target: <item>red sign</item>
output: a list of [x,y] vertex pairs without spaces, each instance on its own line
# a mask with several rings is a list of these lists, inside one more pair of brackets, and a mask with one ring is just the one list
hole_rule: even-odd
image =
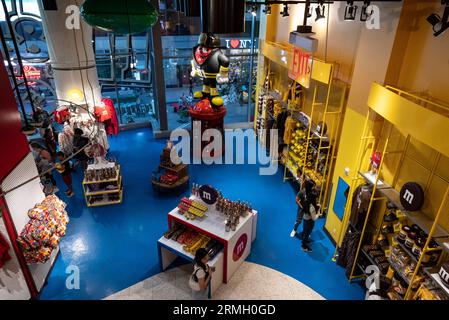
[[236,261],[237,261],[242,257],[247,245],[248,239],[248,238],[247,234],[242,234],[244,235],[241,235],[236,244],[233,251],[233,260]]
[[[28,65],[24,65],[23,67],[23,71],[27,79],[27,80],[34,79],[40,79],[41,77],[41,71],[38,69],[32,66]],[[21,77],[17,77],[18,79],[23,80],[23,76],[19,76]]]
[[293,59],[292,65],[289,73],[289,77],[297,81],[302,85],[307,88],[309,87],[310,78],[311,74],[312,63],[313,59],[312,58],[312,54],[304,51],[299,48],[294,48]]

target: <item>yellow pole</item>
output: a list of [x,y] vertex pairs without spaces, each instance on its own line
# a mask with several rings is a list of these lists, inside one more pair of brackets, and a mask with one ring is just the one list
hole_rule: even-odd
[[426,253],[427,252],[431,251],[428,247],[438,224],[440,218],[442,214],[445,203],[449,194],[449,188],[448,186],[445,193],[436,215],[435,220],[429,232],[427,240],[423,249],[419,260],[417,264],[409,285],[405,295],[404,300],[407,300],[409,296],[411,293],[413,283],[416,276],[421,266],[423,258]]
[[391,123],[388,130],[388,133],[383,150],[381,160],[376,177],[374,184],[370,201],[364,223],[361,233],[359,242],[357,248],[355,258],[352,267],[349,279],[351,282],[353,275],[357,262],[364,235],[371,211],[373,203],[375,198],[375,194],[377,189],[377,186],[385,158],[385,156],[388,146],[393,125]]
[[354,166],[356,169],[352,180],[349,194],[345,208],[338,239],[332,260],[335,261],[337,260],[338,250],[342,240],[343,235],[346,231],[351,209],[354,190],[357,185],[358,177],[358,170],[362,162],[361,155],[363,149],[366,142],[365,134],[366,134],[369,121],[370,112],[369,109],[366,116],[361,138],[356,160],[355,161]]

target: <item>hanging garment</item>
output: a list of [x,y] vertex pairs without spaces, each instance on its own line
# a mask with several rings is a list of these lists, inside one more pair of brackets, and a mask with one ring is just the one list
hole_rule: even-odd
[[54,111],[54,117],[56,122],[60,124],[63,124],[69,117],[70,116],[70,112],[68,108],[66,107],[61,107],[63,108],[58,108],[58,109]]
[[94,114],[96,118],[98,121],[103,123],[104,122],[111,119],[111,115],[107,106],[105,105],[99,105],[101,106],[96,106],[94,109]]
[[11,257],[9,254],[10,245],[0,232],[0,268],[2,268],[5,263],[11,259]]
[[350,220],[352,224],[357,230],[361,231],[363,227],[368,211],[368,209],[372,193],[372,187],[368,185],[362,185],[357,187],[355,191],[353,196],[353,200],[351,210],[351,216]]
[[357,249],[361,234],[358,231],[354,230],[351,231],[349,227],[338,251],[338,255],[337,264],[345,268],[346,268],[346,276],[349,278],[352,267],[354,262]]
[[60,148],[61,151],[66,155],[71,155],[73,152],[73,138],[74,134],[72,129],[71,128],[68,124],[65,124],[62,132],[58,134],[58,141]]
[[118,120],[113,101],[112,100],[107,98],[103,98],[102,101],[105,105],[111,118],[112,119],[104,121],[106,132],[109,135],[118,135],[119,131],[119,124]]

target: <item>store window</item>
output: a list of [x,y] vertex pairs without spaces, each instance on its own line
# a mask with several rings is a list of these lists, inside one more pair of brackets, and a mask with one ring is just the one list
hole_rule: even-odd
[[[41,19],[37,0],[6,0],[7,13],[3,10],[3,6],[0,7],[0,25],[3,41],[0,47],[2,59],[10,77],[10,82],[16,97],[22,117],[30,117],[36,107],[42,107],[50,112],[55,106],[55,100],[56,96],[54,88],[52,72],[49,67],[49,56]],[[23,74],[18,59],[19,56],[21,58],[23,67]],[[12,29],[9,28],[8,19],[11,23]],[[27,80],[25,84],[25,77]]]
[[[188,17],[177,8],[177,1],[166,0],[160,1],[162,46],[168,122],[168,126],[170,130],[186,124],[185,112],[178,112],[183,110],[183,105],[191,105],[194,91],[201,91],[202,85],[201,80],[197,78],[191,79],[190,74],[191,69],[192,49],[197,43],[201,30],[201,17]],[[257,61],[260,11],[255,17],[247,13],[245,33],[235,35],[220,35],[222,48],[230,58],[230,83],[219,86],[219,93],[224,99],[227,110],[227,115],[224,123],[235,123],[248,122],[254,111],[254,94],[248,105],[249,80],[251,65],[251,60],[253,61],[252,70],[257,70]],[[254,19],[254,28],[253,39],[251,36],[252,19]],[[255,89],[256,80],[254,71],[252,85]],[[251,56],[251,44],[254,44],[254,51]]]
[[150,61],[151,57],[151,45],[149,34],[145,33],[130,35],[115,35],[96,30],[94,32],[94,42],[97,68],[99,79],[102,89],[102,95],[113,100],[118,111],[119,118],[119,122],[124,125],[136,123],[148,122],[156,118],[156,113],[154,109],[154,102],[152,90]]

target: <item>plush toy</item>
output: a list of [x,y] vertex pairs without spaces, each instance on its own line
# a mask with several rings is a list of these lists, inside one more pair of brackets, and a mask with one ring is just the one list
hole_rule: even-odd
[[370,159],[371,169],[371,174],[377,174],[379,168],[381,163],[382,155],[380,152],[377,151],[373,153]]
[[194,97],[198,99],[208,98],[215,109],[223,105],[223,99],[218,95],[217,84],[221,84],[229,82],[229,67],[230,61],[228,57],[224,54],[220,48],[220,38],[214,34],[208,33],[202,33],[199,38],[198,45],[193,48],[192,70],[191,75],[193,77],[200,77],[203,81],[203,87],[202,92],[195,92]]

